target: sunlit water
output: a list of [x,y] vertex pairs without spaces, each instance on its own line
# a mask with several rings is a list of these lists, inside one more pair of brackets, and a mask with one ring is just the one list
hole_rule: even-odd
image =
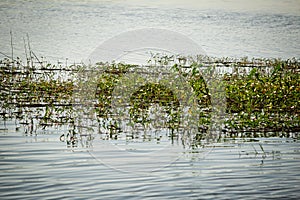
[[[60,141],[60,137],[67,129],[57,127],[27,135],[22,127],[17,131],[14,121],[8,121],[5,127],[1,119],[0,126],[0,199],[57,199],[61,198],[78,199],[159,199],[256,199],[277,198],[298,199],[300,183],[300,152],[299,139],[277,137],[252,139],[248,138],[223,140],[193,149],[184,147],[180,142],[170,140],[141,142],[118,140],[104,141],[96,133],[92,142],[85,142],[84,138],[74,147]],[[84,59],[100,44],[111,37],[128,30],[149,27],[163,28],[179,32],[191,38],[205,50],[208,55],[240,57],[244,56],[289,58],[300,55],[299,45],[300,41],[300,18],[297,7],[281,10],[271,6],[269,10],[251,9],[235,9],[207,6],[169,6],[164,3],[154,3],[150,5],[144,2],[140,4],[111,1],[31,1],[0,1],[0,52],[11,55],[10,35],[8,31],[13,31],[14,54],[24,57],[24,47],[23,38],[28,32],[32,50],[39,56],[45,56],[47,60],[54,61],[58,60],[72,62]]]

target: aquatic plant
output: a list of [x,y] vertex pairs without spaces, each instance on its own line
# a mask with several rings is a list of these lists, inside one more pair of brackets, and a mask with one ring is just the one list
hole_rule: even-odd
[[[98,124],[99,133],[106,133],[110,139],[118,139],[124,127],[123,119],[118,120],[112,110],[113,91],[124,75],[137,66],[120,63],[100,63],[88,67],[82,64],[75,64],[66,66],[38,63],[39,66],[29,65],[24,65],[20,59],[12,60],[7,58],[0,61],[0,116],[4,121],[8,118],[14,118],[24,125],[28,133],[32,133],[39,128],[44,129],[55,124],[69,124],[73,139],[80,130],[84,129],[93,132],[95,124]],[[221,80],[224,85],[224,92],[226,100],[226,110],[223,131],[230,137],[235,137],[241,133],[257,133],[256,136],[262,136],[272,132],[296,132],[300,130],[300,88],[299,61],[295,59],[283,60],[253,59],[255,60],[222,58],[222,59],[204,57],[186,58],[184,64],[181,57],[163,57],[165,66],[171,65],[169,70],[177,73],[184,78],[191,88],[197,100],[197,107],[200,111],[196,117],[197,121],[198,131],[188,138],[196,144],[200,144],[214,119],[211,114],[213,97],[203,74],[220,68]],[[131,94],[127,124],[133,127],[135,123],[140,124],[145,127],[149,122],[149,109],[155,105],[162,107],[167,119],[165,127],[171,129],[172,137],[177,137],[173,130],[180,128],[182,110],[180,108],[180,102],[172,89],[162,83],[150,82],[141,86]],[[90,106],[83,105],[84,101],[78,101],[78,97],[90,100]],[[82,119],[78,120],[79,111],[81,111]],[[96,113],[96,118],[92,117],[91,112]],[[91,121],[89,125],[86,121]]]

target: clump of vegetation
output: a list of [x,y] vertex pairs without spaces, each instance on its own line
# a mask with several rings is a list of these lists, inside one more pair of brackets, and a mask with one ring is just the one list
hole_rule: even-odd
[[248,75],[237,76],[231,75],[226,75],[226,81],[227,107],[228,113],[232,114],[231,119],[228,123],[229,127],[233,128],[237,130],[250,129],[254,131],[266,130],[281,131],[288,131],[299,130],[300,92],[299,73],[289,69],[282,63],[277,63],[270,74],[265,73],[256,68],[253,68]]
[[[246,59],[236,60],[200,57],[190,60],[186,57],[185,62],[172,63],[163,61],[163,65],[171,65],[170,72],[175,72],[182,76],[190,86],[197,101],[198,107],[201,111],[197,117],[199,129],[208,130],[211,122],[212,96],[202,71],[219,68],[225,69],[225,73],[221,73],[221,78],[224,85],[224,91],[226,99],[226,110],[223,131],[232,133],[243,132],[272,132],[276,131],[291,132],[296,132],[300,130],[300,76],[300,63],[296,60],[254,60],[250,61]],[[8,118],[15,118],[27,126],[36,126],[36,129],[32,128],[31,133],[39,127],[45,128],[54,124],[71,124],[71,133],[75,133],[77,116],[76,112],[83,102],[77,100],[78,94],[84,94],[90,87],[93,94],[92,108],[96,111],[97,124],[101,127],[108,129],[111,137],[121,132],[121,124],[112,113],[112,98],[114,89],[124,74],[128,73],[137,66],[133,65],[100,63],[93,67],[80,64],[63,67],[59,65],[55,65],[39,63],[40,68],[28,63],[24,66],[20,60],[12,60],[7,58],[0,61],[0,115],[4,120]],[[148,110],[152,105],[157,104],[165,109],[165,113],[169,115],[167,128],[176,129],[180,128],[181,118],[180,103],[178,98],[171,89],[160,83],[150,82],[138,88],[131,96],[129,104],[130,108],[128,113],[133,123],[144,124],[149,122]],[[92,79],[88,80],[78,78],[78,74],[90,73],[91,71],[95,74]],[[84,127],[93,130],[93,125]],[[201,138],[197,132],[197,138]]]
[[170,128],[171,127],[170,123],[179,122],[179,113],[176,111],[179,106],[179,101],[172,91],[168,88],[163,85],[156,83],[147,83],[134,92],[130,98],[130,104],[131,106],[130,111],[130,115],[134,122],[139,123],[143,123],[147,122],[148,115],[147,111],[151,105],[156,104],[165,108],[167,115],[172,116],[168,122]]

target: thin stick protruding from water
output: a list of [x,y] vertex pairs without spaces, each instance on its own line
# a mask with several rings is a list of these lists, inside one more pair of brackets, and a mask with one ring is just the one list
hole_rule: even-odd
[[26,36],[27,34],[27,40],[29,52],[30,60],[31,64],[31,68],[33,65],[33,61],[32,57],[33,59],[32,55],[32,51],[31,50],[29,36],[27,32]]
[[24,49],[26,58],[27,66],[29,65],[29,61],[27,53],[27,48],[25,39],[23,36]]
[[14,67],[14,56],[13,43],[13,39],[12,30],[10,30],[10,34],[11,46],[11,53],[12,63],[12,67]]

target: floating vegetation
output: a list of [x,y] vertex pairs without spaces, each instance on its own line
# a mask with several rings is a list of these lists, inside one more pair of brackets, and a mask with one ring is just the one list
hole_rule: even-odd
[[[210,81],[204,73],[217,73],[223,85],[226,105],[219,137],[257,137],[276,136],[279,131],[287,136],[300,137],[296,133],[300,131],[300,65],[299,60],[293,59],[288,60],[246,59],[212,58],[200,56],[195,58],[172,57],[158,58],[164,62],[155,62],[156,67],[167,68],[170,73],[177,73],[189,87],[196,101],[196,109],[200,109],[197,115],[192,117],[196,120],[197,130],[192,133],[184,129],[181,115],[189,114],[190,110],[184,113],[178,93],[161,82],[148,82],[133,91],[128,102],[123,106],[128,108],[127,118],[119,118],[113,111],[114,88],[120,83],[123,76],[138,68],[147,68],[147,66],[139,66],[120,63],[98,63],[94,66],[86,66],[82,64],[74,64],[69,66],[55,65],[40,61],[35,64],[31,61],[24,65],[20,59],[14,60],[7,58],[0,61],[0,116],[5,125],[6,119],[15,119],[18,124],[24,125],[26,132],[31,135],[37,130],[56,125],[68,125],[69,133],[61,137],[61,141],[65,141],[69,144],[75,144],[77,140],[77,135],[86,132],[95,132],[106,135],[105,139],[116,139],[124,137],[130,140],[140,137],[137,132],[149,133],[148,137],[159,141],[161,137],[156,130],[162,130],[168,134],[170,138],[189,138],[191,146],[196,146],[206,139],[212,123],[216,119],[212,116],[214,108],[212,92],[208,86]],[[153,108],[165,122],[160,124],[159,120],[151,121]],[[154,127],[152,134],[146,131]],[[85,104],[88,99],[90,104]],[[210,79],[216,78],[210,75]],[[154,115],[155,119],[158,115]]]

